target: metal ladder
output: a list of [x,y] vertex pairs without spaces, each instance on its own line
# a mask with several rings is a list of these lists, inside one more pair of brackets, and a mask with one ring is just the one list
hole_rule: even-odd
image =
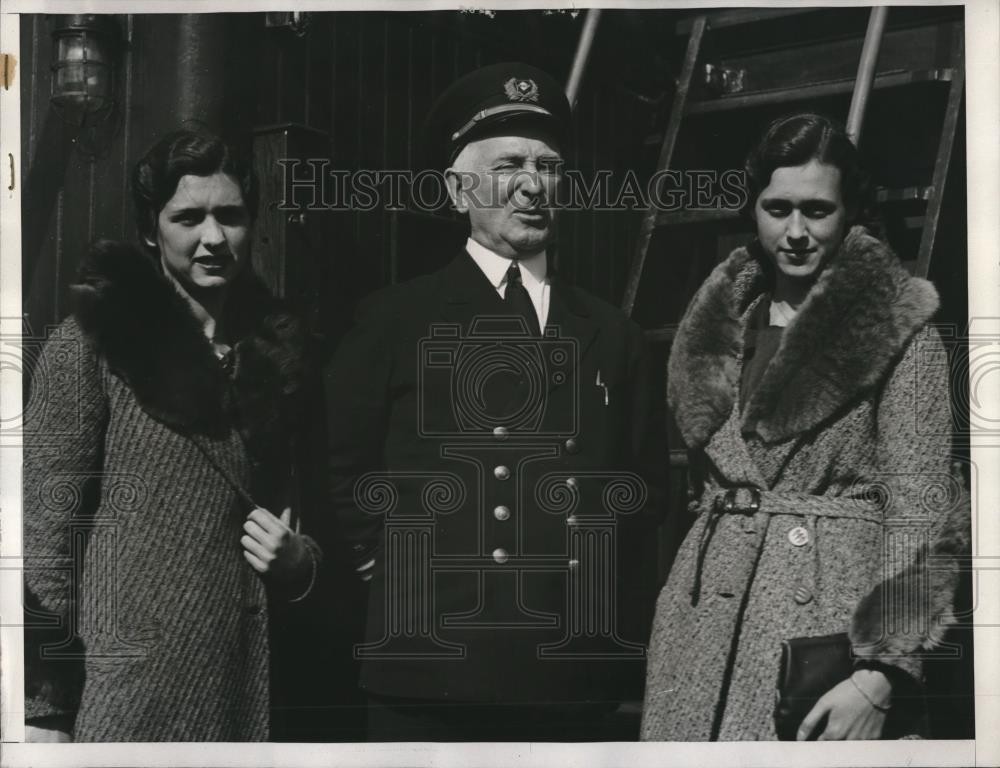
[[[964,81],[961,50],[954,58],[953,66],[946,70],[892,72],[876,76],[875,68],[882,39],[888,7],[874,7],[871,12],[855,81],[825,81],[789,88],[726,96],[711,100],[692,101],[690,93],[706,36],[713,27],[731,26],[797,13],[806,13],[810,10],[763,10],[724,11],[696,16],[691,23],[684,57],[656,166],[657,171],[670,170],[679,134],[687,116],[726,109],[740,110],[770,103],[790,102],[848,92],[854,94],[846,125],[854,141],[858,144],[871,90],[899,86],[935,79],[949,82],[945,115],[939,138],[933,173],[928,185],[901,190],[881,191],[880,200],[921,199],[926,202],[919,247],[913,273],[921,277],[927,277],[938,231],[945,182],[947,178],[961,107]],[[653,233],[661,227],[736,218],[736,212],[726,210],[665,212],[651,204],[644,212],[621,306],[630,316],[633,312]]]

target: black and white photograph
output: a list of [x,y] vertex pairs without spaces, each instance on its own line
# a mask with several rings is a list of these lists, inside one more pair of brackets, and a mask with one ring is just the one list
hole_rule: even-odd
[[997,765],[1000,532],[992,515],[1000,501],[1000,240],[999,4],[994,0],[873,4],[607,2],[582,4],[107,2],[4,0],[0,13],[3,89],[0,291],[2,295],[0,702],[4,765]]

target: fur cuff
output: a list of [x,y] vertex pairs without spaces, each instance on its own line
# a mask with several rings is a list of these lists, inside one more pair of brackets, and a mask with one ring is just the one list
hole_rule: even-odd
[[[963,492],[953,505],[941,527],[932,540],[918,551],[912,563],[898,573],[881,583],[860,602],[852,619],[850,637],[856,657],[908,668],[907,660],[914,655],[931,650],[940,644],[949,625],[956,623],[954,608],[961,570],[968,565],[971,537],[971,512],[968,494]],[[886,626],[899,630],[892,633]]]

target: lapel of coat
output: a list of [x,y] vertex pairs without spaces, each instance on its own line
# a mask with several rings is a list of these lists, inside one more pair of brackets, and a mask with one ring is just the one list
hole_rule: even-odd
[[467,251],[463,251],[439,272],[442,298],[441,315],[446,322],[460,324],[462,335],[468,335],[475,324],[477,329],[492,330],[499,318],[508,315],[502,299]]
[[547,339],[554,341],[558,339],[569,340],[575,345],[576,360],[571,372],[571,376],[564,379],[557,377],[548,377],[548,391],[566,385],[572,376],[578,376],[582,368],[583,361],[589,349],[598,337],[599,325],[592,319],[589,309],[582,300],[577,290],[566,282],[557,273],[549,273],[550,293],[549,310],[544,333]]
[[[455,329],[438,329],[436,333],[441,338],[441,330],[445,332],[443,338],[453,337],[457,349],[465,351],[476,349],[475,338],[485,338],[489,343],[512,332],[512,326],[517,327],[518,320],[512,316],[495,288],[466,250],[439,272],[442,299],[441,316],[447,325],[459,326]],[[511,403],[523,397],[522,389],[525,385],[515,370],[487,363],[479,372],[485,370],[491,373],[477,382],[475,388],[480,408],[494,418],[510,412]],[[463,380],[461,386],[468,386],[471,382]],[[486,361],[493,358],[487,353]]]
[[[861,227],[854,226],[785,331],[780,344],[743,414],[742,431],[754,431],[767,443],[775,443],[812,430],[880,383],[915,333],[930,319],[938,305],[937,293],[928,281],[910,277],[891,250]],[[767,285],[759,260],[744,249],[738,249],[706,279],[684,317],[670,357],[668,397],[688,447],[701,448],[729,416],[739,392],[739,356],[743,347],[743,324],[745,308]]]

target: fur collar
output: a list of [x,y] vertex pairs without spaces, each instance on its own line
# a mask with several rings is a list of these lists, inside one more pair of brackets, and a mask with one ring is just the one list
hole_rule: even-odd
[[126,243],[98,241],[81,264],[79,283],[72,287],[76,305],[75,314],[81,328],[107,362],[110,370],[128,383],[142,409],[156,419],[182,432],[219,436],[233,423],[240,429],[252,457],[263,456],[274,449],[291,425],[294,396],[303,381],[303,339],[298,322],[280,308],[254,274],[246,272],[234,283],[227,305],[227,327],[234,330],[235,343],[227,376],[186,302],[148,256]]
[[[880,384],[914,334],[928,321],[938,307],[937,292],[928,281],[909,276],[889,247],[869,234],[863,227],[853,227],[785,331],[779,347],[744,412],[743,427],[755,431],[765,442],[774,443],[813,429]],[[746,310],[767,288],[769,281],[758,246],[738,249],[714,270],[693,299],[682,321],[671,351],[668,376],[668,399],[688,448],[702,448],[729,416],[738,393],[739,364]]]

